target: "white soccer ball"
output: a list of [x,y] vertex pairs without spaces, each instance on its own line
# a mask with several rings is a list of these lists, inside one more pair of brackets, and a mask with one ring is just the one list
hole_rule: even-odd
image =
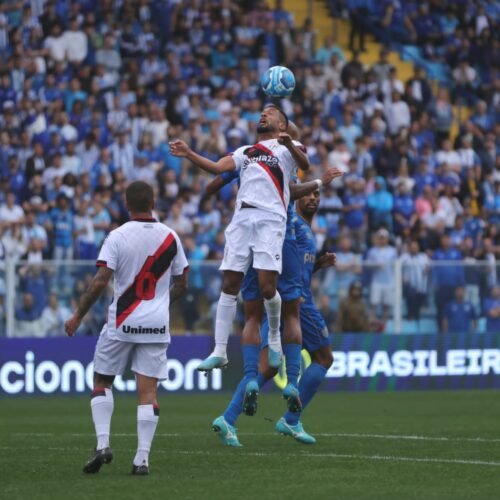
[[282,98],[291,95],[295,87],[295,78],[293,73],[288,68],[281,66],[275,66],[270,68],[262,75],[261,82],[261,86],[265,94],[270,97],[280,97]]

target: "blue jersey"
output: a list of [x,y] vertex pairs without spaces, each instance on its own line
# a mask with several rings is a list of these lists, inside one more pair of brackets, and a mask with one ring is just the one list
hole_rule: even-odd
[[306,302],[312,303],[313,299],[310,287],[316,259],[316,240],[310,225],[301,217],[299,215],[295,214],[293,218],[294,227],[299,257],[302,267],[302,295]]

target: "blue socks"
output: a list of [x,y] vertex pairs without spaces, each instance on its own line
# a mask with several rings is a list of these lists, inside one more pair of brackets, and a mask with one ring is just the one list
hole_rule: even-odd
[[259,357],[260,349],[260,345],[242,345],[243,359],[243,364],[244,378],[253,379],[257,379]]
[[[327,369],[321,365],[313,362],[303,373],[298,387],[302,404],[304,409],[315,395],[321,383],[325,377],[327,372]],[[296,425],[299,421],[300,417],[300,413],[295,413],[287,412],[285,415],[286,422],[291,425]]]
[[302,346],[298,344],[283,344],[283,352],[285,357],[286,365],[287,382],[297,387],[297,383],[300,370],[301,360],[301,356]]
[[[247,377],[243,377],[243,378],[238,385],[231,401],[224,413],[224,418],[229,424],[234,426],[238,418],[242,411],[243,400],[246,386],[250,379]],[[257,382],[260,388],[264,385],[267,381],[264,376],[260,373],[258,373],[257,378]]]

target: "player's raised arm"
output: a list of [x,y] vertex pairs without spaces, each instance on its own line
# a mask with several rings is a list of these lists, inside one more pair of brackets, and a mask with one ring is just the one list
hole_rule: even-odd
[[189,160],[194,164],[205,171],[216,175],[225,172],[235,170],[236,166],[232,156],[224,156],[216,162],[214,162],[194,152],[184,141],[178,139],[173,141],[169,142],[170,151],[173,156],[183,157]]
[[287,148],[295,161],[297,165],[301,170],[306,171],[310,169],[310,163],[307,154],[294,144],[292,138],[288,133],[284,132],[280,132],[277,140],[281,144]]
[[298,184],[290,184],[290,194],[291,200],[296,200],[308,195],[324,185],[330,184],[333,179],[340,177],[345,173],[336,168],[331,168],[324,172],[320,179],[317,179],[310,181]]
[[98,270],[88,288],[81,298],[80,303],[77,310],[74,314],[65,324],[65,330],[68,336],[73,336],[80,325],[82,320],[107,286],[113,274],[113,270],[107,267],[103,266],[98,268]]
[[238,172],[235,171],[231,172],[226,172],[218,176],[214,179],[206,186],[205,193],[207,196],[211,196],[217,193],[223,187],[228,184],[233,180],[239,177]]

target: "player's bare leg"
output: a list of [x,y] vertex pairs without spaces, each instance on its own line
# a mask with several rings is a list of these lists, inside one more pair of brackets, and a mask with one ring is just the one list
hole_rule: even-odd
[[83,468],[83,472],[91,474],[99,472],[103,464],[109,464],[113,458],[113,454],[109,444],[110,436],[110,427],[114,404],[112,389],[112,385],[114,380],[114,376],[103,375],[98,373],[94,373],[94,388],[92,393],[91,406],[92,415],[97,439],[97,443],[95,453]]
[[268,352],[270,365],[278,369],[281,364],[283,352],[281,343],[280,328],[281,309],[282,303],[280,295],[277,289],[278,274],[276,271],[262,270],[257,270],[260,291],[263,298],[269,325],[269,332],[268,336],[269,350]]
[[137,421],[138,445],[136,454],[134,458],[131,474],[136,475],[149,475],[149,454],[159,418],[159,408],[157,402],[156,395],[158,379],[136,373],[138,396]]
[[244,275],[244,273],[226,270],[223,273],[223,285],[217,308],[215,324],[215,346],[214,351],[196,368],[200,371],[209,371],[216,368],[223,368],[228,364],[227,351],[228,340],[231,333],[236,312],[237,302],[237,296],[240,290]]
[[287,385],[283,392],[283,396],[286,400],[289,411],[299,414],[302,408],[302,404],[298,387],[298,378],[300,370],[302,345],[302,338],[300,322],[300,297],[299,299],[288,301],[283,303],[283,319],[284,323],[283,348],[286,363]]

